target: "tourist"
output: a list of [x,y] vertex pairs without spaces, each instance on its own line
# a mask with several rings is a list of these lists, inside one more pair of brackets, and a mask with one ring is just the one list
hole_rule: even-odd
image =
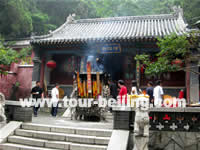
[[[118,92],[117,86],[116,83],[115,84],[112,80],[108,80],[108,82],[110,90],[110,94],[111,98],[115,99],[116,100],[117,100]],[[112,112],[112,108],[109,108],[109,111]]]
[[34,116],[37,117],[38,110],[40,107],[39,103],[38,105],[37,103],[40,98],[40,101],[42,97],[43,99],[43,90],[40,86],[40,82],[38,81],[37,80],[36,85],[34,88],[32,88],[31,92],[32,96],[36,101],[36,103],[33,108]]
[[179,99],[183,99],[185,97],[184,92],[184,90],[182,88],[179,92],[179,96],[178,97]]
[[108,99],[110,95],[110,90],[108,82],[104,82],[106,83],[103,85],[102,93],[104,98]]
[[159,80],[157,81],[156,82],[156,87],[155,87],[153,92],[154,100],[154,106],[161,106],[164,94],[163,89],[161,85],[161,81]]
[[118,85],[120,89],[119,95],[120,99],[120,104],[124,104],[124,101],[126,105],[127,103],[127,89],[125,85],[124,86],[124,81],[123,80],[119,80],[118,83]]
[[136,80],[132,80],[132,86],[131,91],[131,95],[138,95],[137,87],[137,83]]
[[108,81],[108,82],[110,89],[110,94],[112,97],[112,98],[116,99],[118,95],[118,92],[116,83],[115,83],[111,80]]
[[53,88],[51,92],[52,102],[52,106],[51,115],[54,117],[58,116],[57,115],[58,104],[59,98],[59,92],[58,88],[59,90],[59,86],[57,83],[54,88]]
[[147,86],[148,86],[146,90],[146,94],[149,95],[149,101],[152,105],[153,103],[153,99],[154,101],[153,94],[153,89],[154,91],[153,86],[153,84],[150,80],[147,84]]

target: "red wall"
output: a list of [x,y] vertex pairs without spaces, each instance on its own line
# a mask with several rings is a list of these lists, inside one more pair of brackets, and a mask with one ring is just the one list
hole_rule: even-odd
[[[16,97],[17,99],[21,98],[25,98],[30,96],[30,92],[32,87],[32,78],[33,66],[30,66],[34,63],[30,62],[32,63],[28,66],[21,66],[18,64],[13,63],[11,66],[10,71],[11,72],[13,72],[5,76],[0,77],[0,92],[2,92],[5,96],[7,100],[11,100],[10,97],[12,93],[12,88],[14,83],[19,82],[20,84],[20,85],[16,93]],[[31,58],[33,58],[34,54],[33,55],[32,53]]]
[[19,67],[18,70],[17,80],[20,84],[17,94],[17,98],[25,98],[30,97],[30,94],[32,86],[32,77],[33,67]]
[[14,84],[18,81],[20,84],[20,85],[17,92],[16,97],[17,95],[17,99],[20,98],[22,98],[29,97],[31,88],[32,86],[32,77],[33,67],[19,67],[19,65],[17,64],[12,64],[10,71],[15,72],[13,73],[9,74],[5,76],[0,77],[0,92],[1,92],[5,95],[6,99],[9,99],[12,93],[12,89],[13,85]]

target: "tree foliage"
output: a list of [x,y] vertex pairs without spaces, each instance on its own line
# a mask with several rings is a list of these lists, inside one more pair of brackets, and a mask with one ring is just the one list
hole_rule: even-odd
[[76,18],[79,19],[89,18],[104,17],[129,16],[158,14],[169,13],[173,12],[172,11],[172,7],[175,5],[180,5],[184,10],[184,15],[189,23],[192,24],[198,20],[199,20],[200,13],[199,9],[200,5],[200,0],[136,0],[0,0],[0,34],[7,38],[18,38],[29,37],[32,32],[38,35],[46,34],[49,30],[53,30],[65,22],[66,18],[69,14],[76,13]]
[[169,72],[173,72],[177,71],[181,69],[181,65],[179,65],[171,63],[175,60],[181,60],[182,64],[182,66],[185,62],[186,58],[190,55],[191,51],[191,47],[195,46],[196,43],[197,45],[197,39],[195,35],[195,33],[191,33],[191,34],[188,39],[188,35],[177,36],[176,34],[172,34],[161,39],[162,38],[158,38],[158,40],[157,44],[160,49],[160,51],[156,54],[157,60],[152,62],[150,59],[150,55],[145,54],[137,55],[136,55],[135,59],[141,62],[141,64],[145,66],[145,74],[148,75],[161,75],[162,73]]
[[31,51],[31,49],[29,48],[24,48],[18,52],[19,51],[13,50],[11,47],[10,49],[8,42],[6,47],[5,44],[5,43],[3,39],[1,37],[0,40],[0,67],[1,65],[0,69],[0,73],[1,75],[4,74],[4,75],[7,74],[7,70],[6,72],[3,68],[2,70],[2,66],[9,66],[13,63],[17,63],[22,59],[26,57]]

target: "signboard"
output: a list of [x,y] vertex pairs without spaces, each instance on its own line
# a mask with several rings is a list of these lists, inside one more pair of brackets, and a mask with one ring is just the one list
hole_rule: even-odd
[[121,53],[121,48],[120,44],[114,43],[112,44],[107,44],[100,46],[99,50],[101,54],[102,53]]

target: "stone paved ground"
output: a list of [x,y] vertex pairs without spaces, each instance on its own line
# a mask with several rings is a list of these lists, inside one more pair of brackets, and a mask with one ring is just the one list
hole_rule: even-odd
[[74,127],[87,128],[94,128],[107,129],[111,129],[113,128],[113,124],[110,122],[100,121],[102,122],[95,122],[83,121],[69,120],[71,119],[61,117],[61,115],[57,117],[51,117],[49,113],[39,112],[38,113],[38,117],[34,117],[33,115],[32,123],[45,124],[49,125],[64,126]]

